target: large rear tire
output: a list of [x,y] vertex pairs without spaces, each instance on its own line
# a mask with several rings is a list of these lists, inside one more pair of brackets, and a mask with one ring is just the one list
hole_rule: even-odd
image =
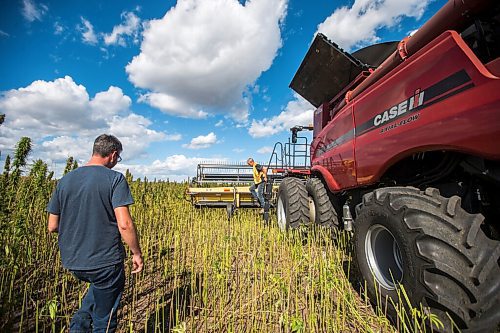
[[339,224],[337,214],[331,202],[326,189],[321,179],[315,178],[309,178],[306,183],[306,189],[308,194],[312,199],[314,203],[315,219],[315,224],[322,227],[329,228],[338,228]]
[[300,179],[290,177],[284,179],[279,186],[277,204],[277,213],[278,227],[283,231],[290,229],[298,228],[300,225],[309,224],[309,208],[307,191],[304,184]]
[[[413,306],[419,308],[420,303],[431,310],[445,326],[443,328],[432,326],[433,331],[453,332],[457,326],[461,331],[480,332],[493,332],[500,321],[500,269],[499,265],[500,249],[500,242],[487,238],[480,226],[484,219],[481,214],[469,214],[460,207],[460,197],[443,198],[438,190],[430,188],[424,192],[414,188],[398,187],[379,189],[365,195],[362,204],[357,207],[357,216],[355,221],[354,252],[362,283],[372,301],[376,301],[377,295],[384,305],[387,297],[398,302],[397,286],[403,286]],[[388,301],[388,315],[394,319],[397,313]],[[453,326],[449,318],[452,318],[456,326]]]

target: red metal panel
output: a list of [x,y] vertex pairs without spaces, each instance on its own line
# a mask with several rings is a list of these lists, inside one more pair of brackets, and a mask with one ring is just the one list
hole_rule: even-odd
[[[439,150],[452,150],[480,156],[490,159],[500,159],[500,145],[491,138],[500,138],[500,80],[486,69],[456,32],[447,31],[380,80],[362,94],[352,103],[356,126],[356,145],[357,179],[359,186],[376,182],[389,166],[398,160],[418,151]],[[390,118],[396,111],[400,111],[401,115]],[[415,108],[410,111],[410,104]]]
[[329,104],[330,103],[326,102],[322,104],[315,110],[314,115],[314,133],[319,133],[324,127],[328,122],[330,119],[330,111],[328,107]]
[[349,107],[342,110],[337,113],[334,118],[315,138],[312,144],[311,152],[313,152],[312,161],[312,172],[322,172],[322,175],[326,169],[333,177],[333,180],[328,177],[324,177],[331,191],[335,191],[341,188],[353,187],[357,185],[356,180],[356,169],[354,159],[354,140],[353,142],[354,133],[353,126],[352,109]]

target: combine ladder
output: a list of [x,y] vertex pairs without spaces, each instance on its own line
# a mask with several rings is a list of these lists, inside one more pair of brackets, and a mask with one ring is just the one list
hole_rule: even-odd
[[310,175],[310,144],[307,137],[300,136],[296,136],[296,133],[305,129],[312,130],[311,127],[298,126],[291,128],[292,134],[292,139],[289,138],[287,143],[277,142],[274,146],[271,156],[268,163],[268,170],[273,171],[268,173],[268,182],[265,187],[264,194],[265,202],[263,218],[267,223],[269,220],[269,211],[276,201],[277,193],[274,189],[286,177],[308,178]]

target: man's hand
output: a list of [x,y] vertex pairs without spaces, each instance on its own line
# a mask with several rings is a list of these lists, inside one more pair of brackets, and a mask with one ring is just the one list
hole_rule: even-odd
[[131,274],[132,273],[135,274],[141,272],[143,268],[143,259],[141,254],[134,254],[132,260],[133,265]]
[[143,260],[136,229],[129,212],[128,206],[121,206],[114,209],[115,214],[117,219],[118,229],[123,239],[130,249],[133,254],[132,263],[133,261],[132,273],[138,273],[142,271],[143,267]]
[[57,233],[58,232],[59,222],[59,215],[51,214],[50,212],[48,220],[48,231],[53,233]]

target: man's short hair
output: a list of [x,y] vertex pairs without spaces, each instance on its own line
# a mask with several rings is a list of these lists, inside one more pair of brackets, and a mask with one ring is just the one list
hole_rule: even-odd
[[247,164],[248,164],[254,161],[252,157],[249,157],[247,160]]
[[117,151],[119,154],[123,151],[121,142],[113,135],[102,134],[95,139],[93,149],[93,155],[99,155],[102,157],[106,157],[113,153],[113,151]]

